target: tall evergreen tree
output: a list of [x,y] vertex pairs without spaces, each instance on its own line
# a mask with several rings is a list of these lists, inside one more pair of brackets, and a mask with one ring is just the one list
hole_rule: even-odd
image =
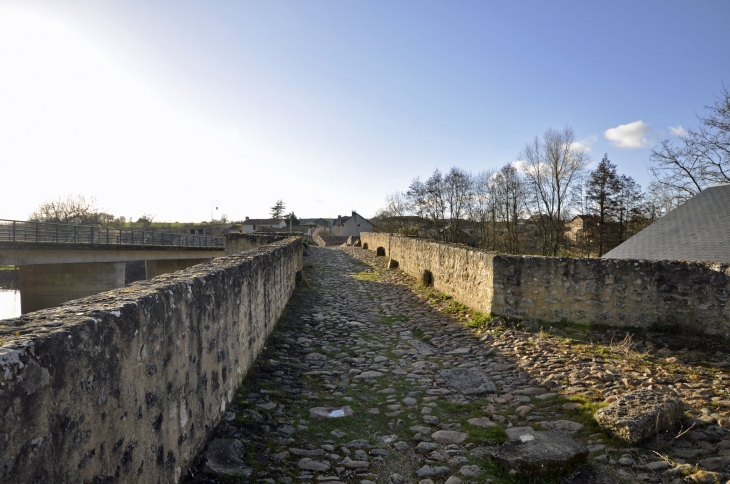
[[606,251],[609,236],[606,224],[614,219],[619,205],[617,199],[620,192],[621,185],[620,180],[616,172],[616,165],[610,162],[606,153],[596,169],[589,174],[587,185],[587,196],[591,204],[592,212],[599,217],[598,232],[598,257],[602,256]]
[[270,214],[273,219],[281,219],[284,214],[285,206],[284,202],[281,200],[277,200],[276,204],[270,209]]

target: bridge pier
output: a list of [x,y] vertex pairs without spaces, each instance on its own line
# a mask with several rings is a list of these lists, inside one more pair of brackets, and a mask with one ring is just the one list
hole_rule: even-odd
[[148,280],[160,275],[170,273],[190,267],[201,263],[210,262],[213,258],[201,258],[199,259],[171,259],[149,260],[145,261],[146,271],[146,278]]
[[21,313],[26,313],[56,306],[71,300],[92,295],[113,289],[124,287],[125,283],[125,262],[105,262],[101,263],[71,263],[20,265]]

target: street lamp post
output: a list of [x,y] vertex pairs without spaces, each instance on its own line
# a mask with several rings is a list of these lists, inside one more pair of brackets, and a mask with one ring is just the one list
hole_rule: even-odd
[[211,204],[211,223],[213,223],[215,219],[214,219],[213,214],[214,208],[213,208],[215,205],[215,211],[219,210],[218,209],[218,205],[221,203],[217,200],[213,200]]

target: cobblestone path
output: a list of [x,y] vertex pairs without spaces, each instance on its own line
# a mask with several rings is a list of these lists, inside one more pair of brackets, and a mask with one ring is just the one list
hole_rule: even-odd
[[[589,483],[634,482],[725,482],[730,476],[730,438],[727,360],[730,349],[720,345],[702,351],[675,352],[662,335],[642,335],[640,342],[623,333],[582,331],[577,337],[556,328],[549,332],[496,320],[489,322],[446,297],[420,287],[401,271],[385,269],[385,260],[358,248],[309,248],[304,261],[308,286],[297,289],[266,348],[244,382],[223,421],[184,479],[188,483],[236,482],[361,484],[527,482],[528,478],[506,472],[488,457],[490,446],[519,438],[533,429],[562,431],[580,440],[590,451],[589,463],[561,478],[544,477],[538,482]],[[627,447],[601,433],[591,415],[604,402],[638,386],[673,392],[689,403],[688,428],[671,429],[639,447]],[[679,359],[701,358],[704,366],[691,368]],[[709,458],[714,468],[695,464]],[[245,477],[226,477],[231,472]]]

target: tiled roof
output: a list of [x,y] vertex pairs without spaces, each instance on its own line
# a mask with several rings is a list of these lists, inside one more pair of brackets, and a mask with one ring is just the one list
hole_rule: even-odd
[[667,260],[689,260],[730,263],[730,184],[712,186],[706,189],[609,252],[603,258]]
[[260,225],[258,224],[265,225],[276,225],[280,224],[282,220],[278,219],[248,219],[243,222],[243,225],[255,225],[253,224]]

